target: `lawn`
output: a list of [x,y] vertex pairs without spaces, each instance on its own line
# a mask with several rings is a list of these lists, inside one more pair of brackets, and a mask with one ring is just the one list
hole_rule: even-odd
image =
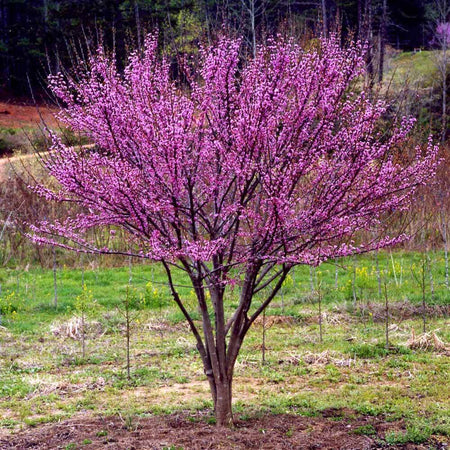
[[[378,286],[375,254],[321,266],[315,270],[305,267],[297,267],[265,315],[251,329],[236,365],[234,385],[235,418],[245,423],[269,415],[293,415],[314,420],[349,420],[351,434],[364,436],[384,445],[425,444],[437,447],[447,441],[450,430],[449,405],[449,330],[450,292],[445,285],[443,253],[423,254],[400,252],[378,255],[381,279]],[[213,421],[211,398],[194,341],[180,313],[171,302],[161,266],[134,262],[131,267],[78,270],[60,267],[57,273],[57,307],[54,303],[53,271],[36,270],[3,270],[0,275],[2,323],[0,329],[0,438],[38,425],[76,418],[116,417],[129,429],[147,418],[177,414],[207,424]],[[131,378],[126,377],[124,301],[128,293],[131,300]],[[176,280],[181,294],[187,301],[196,319],[194,295],[185,276],[179,274]],[[416,339],[422,334],[424,317],[429,340],[424,339],[420,349],[406,345],[414,329]],[[389,347],[385,347],[385,292],[389,303]],[[83,359],[81,345],[82,327],[80,319],[84,310],[86,351]],[[230,293],[227,304],[231,311],[237,300],[237,291]],[[445,344],[435,347],[431,331]],[[425,287],[425,317],[422,306],[422,282]],[[89,307],[83,310],[80,301],[90,297]],[[82,277],[88,293],[82,294]]]

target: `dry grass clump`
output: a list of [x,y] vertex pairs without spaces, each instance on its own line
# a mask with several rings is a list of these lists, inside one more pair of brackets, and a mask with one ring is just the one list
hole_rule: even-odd
[[289,358],[282,361],[288,364],[297,365],[303,362],[310,365],[322,365],[333,364],[337,366],[344,367],[352,367],[350,366],[356,362],[351,358],[342,358],[342,355],[336,352],[328,350],[318,353],[307,352],[302,355],[291,354]]
[[75,384],[66,381],[62,382],[48,381],[43,381],[42,379],[30,380],[31,384],[36,383],[38,386],[33,392],[26,396],[26,399],[29,400],[37,396],[44,395],[48,395],[52,393],[56,393],[59,395],[69,395],[91,391],[103,391],[106,385],[106,380],[102,377],[98,377],[98,378]]
[[2,336],[7,337],[12,337],[12,335],[6,327],[0,325],[0,334],[1,332]]
[[[75,316],[67,321],[63,322],[58,322],[54,323],[50,326],[50,330],[55,336],[69,338],[76,340],[81,340],[83,333],[83,323],[80,317]],[[102,336],[105,332],[100,322],[96,321],[84,321],[84,334],[87,335]]]
[[[342,312],[329,312],[325,311],[321,313],[322,323],[330,325],[335,325],[339,326],[340,325],[349,323],[354,320],[346,313]],[[318,324],[320,321],[320,317],[317,313],[316,315],[312,315],[306,318],[305,321],[308,324],[313,324],[311,323]]]
[[[422,304],[415,304],[408,300],[404,300],[402,301],[398,301],[390,302],[389,307],[389,317],[401,321],[411,319],[422,316],[424,312],[427,317],[447,317],[450,313],[450,305],[425,305],[425,312]],[[369,317],[375,322],[384,322],[386,319],[386,314],[385,305],[379,302],[370,301],[366,302],[358,302],[354,307],[351,314],[363,317]],[[348,310],[348,305],[342,305],[336,308],[336,311],[343,313]]]
[[237,360],[235,365],[237,372],[241,369],[245,369],[258,367],[260,364],[260,360],[250,356],[243,356]]
[[169,333],[177,331],[182,331],[188,329],[189,325],[185,322],[182,322],[175,324],[165,319],[161,318],[152,318],[144,324],[144,329],[152,332],[156,332],[161,334],[164,333]]
[[265,328],[269,328],[273,326],[274,325],[286,325],[290,326],[295,325],[296,321],[296,319],[291,316],[279,315],[275,315],[271,316],[265,316],[267,317],[260,316],[255,320],[254,324],[258,326],[262,326],[264,324]]
[[349,315],[345,314],[340,314],[327,312],[323,312],[322,315],[322,320],[328,324],[331,325],[341,325],[342,323],[346,323],[350,321]]
[[192,351],[196,349],[196,344],[188,339],[184,337],[181,336],[176,339],[176,343],[178,347],[188,352],[188,351]]
[[445,354],[450,355],[450,346],[440,339],[437,335],[435,331],[426,332],[416,336],[414,329],[411,330],[411,336],[405,345],[411,349],[428,350],[440,352]]

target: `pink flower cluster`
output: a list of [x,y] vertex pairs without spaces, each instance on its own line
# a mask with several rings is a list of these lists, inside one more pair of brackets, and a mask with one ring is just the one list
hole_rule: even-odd
[[364,61],[362,48],[358,43],[343,49],[335,37],[316,43],[306,50],[293,41],[278,37],[259,47],[255,59],[242,60],[240,54],[241,41],[222,37],[215,46],[201,48],[200,62],[187,87],[172,79],[169,62],[158,56],[156,35],[146,38],[145,52],[132,54],[124,73],[120,73],[115,64],[101,49],[89,60],[90,71],[74,80],[58,75],[50,78],[50,87],[65,105],[59,117],[65,124],[89,137],[96,145],[96,150],[85,152],[69,147],[53,136],[53,151],[47,163],[49,173],[59,182],[60,191],[54,195],[42,187],[37,190],[46,197],[79,203],[84,213],[58,224],[42,224],[35,228],[35,240],[52,243],[54,236],[62,236],[83,249],[106,252],[83,238],[83,233],[90,228],[106,225],[125,228],[140,246],[140,255],[157,260],[213,261],[224,267],[256,260],[295,264],[299,263],[318,264],[325,260],[396,243],[404,237],[388,237],[357,245],[349,241],[356,232],[376,227],[385,212],[406,208],[416,188],[430,179],[435,172],[437,148],[430,141],[425,151],[417,148],[405,156],[402,146],[415,121],[407,117],[380,126],[388,106],[373,99],[362,88]]
[[450,43],[450,22],[444,22],[442,23],[438,23],[435,33],[435,39],[439,42],[445,42],[448,46]]

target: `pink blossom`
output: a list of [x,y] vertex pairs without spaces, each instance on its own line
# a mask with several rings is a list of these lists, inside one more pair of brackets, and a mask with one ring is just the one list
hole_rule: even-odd
[[[36,187],[35,191],[47,198],[77,202],[87,212],[63,223],[56,234],[80,242],[82,232],[101,225],[117,225],[138,236],[146,258],[210,260],[215,256],[244,263],[255,258],[269,259],[276,262],[309,263],[358,252],[357,248],[335,245],[358,230],[369,229],[386,210],[404,208],[417,185],[425,183],[434,172],[436,148],[430,143],[425,153],[417,148],[415,157],[406,167],[395,160],[393,150],[403,142],[415,121],[405,117],[392,125],[389,134],[382,139],[376,133],[376,127],[386,110],[384,102],[372,102],[364,91],[348,90],[365,68],[359,44],[342,50],[336,38],[321,42],[320,50],[303,51],[295,42],[277,38],[260,48],[256,57],[239,68],[240,40],[223,38],[214,46],[203,48],[198,75],[192,78],[190,89],[182,89],[171,79],[168,62],[158,57],[155,36],[147,37],[144,55],[132,54],[123,76],[100,49],[90,60],[90,72],[77,81],[58,75],[50,78],[50,87],[65,105],[59,117],[68,125],[91,138],[100,151],[83,154],[65,144],[54,134],[51,157],[47,161],[48,172],[60,182],[61,190],[55,194],[45,187]],[[57,231],[43,225],[39,228],[43,235]],[[381,244],[363,246],[365,252]],[[441,24],[439,30],[449,30],[449,24]],[[83,243],[94,252],[93,244]]]

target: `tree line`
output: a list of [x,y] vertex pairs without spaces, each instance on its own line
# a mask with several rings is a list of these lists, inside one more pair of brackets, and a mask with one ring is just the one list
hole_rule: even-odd
[[[77,43],[94,45],[100,41],[117,52],[118,58],[123,60],[130,48],[140,47],[145,33],[158,27],[160,34],[160,44],[166,53],[195,52],[200,42],[207,41],[225,26],[230,31],[244,36],[250,53],[255,51],[255,45],[266,36],[277,32],[288,33],[298,36],[326,34],[335,29],[358,36],[371,42],[373,61],[368,65],[375,79],[382,77],[385,44],[406,50],[429,47],[433,36],[433,21],[438,11],[435,0],[177,0],[0,0],[0,94],[4,97],[29,97],[32,90],[36,94],[43,93],[48,73],[58,71],[63,67],[70,67],[76,57]],[[440,22],[446,22],[449,8],[444,8],[446,12]],[[445,5],[447,0],[438,0]]]

